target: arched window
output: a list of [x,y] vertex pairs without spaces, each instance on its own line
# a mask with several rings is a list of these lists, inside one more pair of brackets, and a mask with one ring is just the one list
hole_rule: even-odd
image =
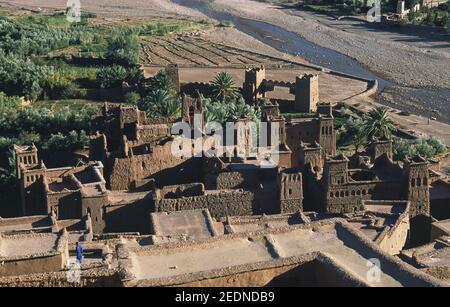
[[412,178],[411,181],[411,186],[414,187],[415,187],[415,178]]
[[426,186],[428,185],[428,181],[426,177],[424,177],[423,180],[423,185]]
[[361,195],[361,191],[359,190],[358,189],[356,193],[359,197]]
[[355,190],[352,190],[351,193],[352,196],[355,196],[356,195]]

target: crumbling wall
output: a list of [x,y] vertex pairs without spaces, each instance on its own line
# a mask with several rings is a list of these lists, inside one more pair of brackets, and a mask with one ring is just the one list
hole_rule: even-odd
[[54,254],[52,255],[44,256],[33,258],[26,259],[6,260],[2,260],[2,265],[0,265],[0,276],[11,276],[29,274],[61,270],[64,266],[64,258],[62,254]]
[[199,181],[201,165],[201,158],[179,157],[175,156],[172,152],[172,142],[169,141],[162,145],[157,145],[152,148],[151,154],[133,156],[122,158],[116,157],[112,159],[110,178],[110,190],[126,190],[133,187],[132,183],[136,180],[147,179],[152,178],[156,180],[156,184],[160,186]]
[[187,197],[176,199],[162,199],[155,202],[155,211],[160,212],[168,212],[184,210],[204,209],[208,209],[213,217],[218,218],[218,217],[233,216],[249,215],[267,213],[279,213],[279,205],[274,192],[267,190],[243,191],[238,190],[234,191],[219,191],[201,196]]
[[95,269],[82,270],[80,281],[80,283],[73,283],[68,280],[66,271],[43,273],[30,273],[26,275],[4,277],[0,278],[0,287],[118,287],[122,285],[118,274],[115,269],[99,268],[93,268]]
[[326,193],[325,204],[326,211],[332,213],[348,213],[365,209],[364,208],[362,202],[364,200],[381,200],[385,199],[394,200],[398,200],[402,199],[403,191],[403,185],[401,181],[366,181],[362,182],[355,182],[339,185],[329,185]]
[[[9,257],[4,257],[1,259],[0,272],[0,277],[38,273],[56,271],[62,270],[65,266],[69,257],[68,246],[68,240],[67,235],[64,231],[58,238],[52,234],[36,234],[16,235],[8,236],[8,240],[20,240],[22,236],[31,239],[36,239],[37,241],[42,238],[51,240],[56,239],[55,245],[52,250],[43,251],[35,254],[21,255],[17,255]],[[0,234],[0,242],[3,240]],[[0,256],[2,255],[2,251],[0,248]]]
[[254,193],[247,191],[234,191],[232,192],[220,192],[216,194],[211,194],[202,196],[188,197],[177,199],[163,199],[156,203],[156,211],[161,212],[167,212],[185,210],[203,209],[207,208],[213,217],[223,217],[229,215],[233,216],[236,215],[253,215],[253,210],[252,205],[254,201],[255,197]]
[[236,189],[241,188],[254,187],[258,184],[259,180],[257,170],[250,170],[246,171],[242,171],[226,172],[219,173],[215,179],[215,189]]
[[408,239],[408,235],[410,227],[409,216],[409,206],[407,206],[404,212],[400,214],[396,222],[396,224],[391,227],[386,228],[376,241],[376,242],[380,247],[383,251],[391,255],[397,255],[402,251],[406,244]]

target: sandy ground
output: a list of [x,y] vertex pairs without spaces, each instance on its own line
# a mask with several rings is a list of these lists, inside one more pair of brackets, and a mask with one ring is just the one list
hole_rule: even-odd
[[357,60],[379,74],[404,85],[413,86],[450,88],[450,74],[448,73],[450,64],[450,53],[442,48],[425,48],[410,41],[406,44],[400,40],[390,39],[386,36],[375,35],[368,33],[364,35],[350,31],[345,31],[317,19],[315,15],[310,13],[294,14],[287,10],[265,3],[246,0],[216,0],[211,4],[214,9],[230,13],[234,15],[261,21],[285,28],[290,31],[295,32],[309,41],[345,54]]
[[[175,4],[168,0],[80,0],[81,4],[81,9],[92,12],[131,17],[135,16],[136,17],[163,17],[184,15],[185,16],[200,18],[204,18],[205,16],[199,12]],[[67,0],[1,0],[0,5],[31,9],[35,9],[40,8],[44,10],[47,9],[66,9]]]
[[282,59],[295,61],[300,63],[309,64],[307,61],[299,57],[288,54],[277,50],[248,35],[233,28],[216,28],[211,31],[206,31],[202,33],[202,37],[211,41],[214,42],[232,46],[237,48],[254,51],[260,53],[266,54],[271,56],[278,57]]

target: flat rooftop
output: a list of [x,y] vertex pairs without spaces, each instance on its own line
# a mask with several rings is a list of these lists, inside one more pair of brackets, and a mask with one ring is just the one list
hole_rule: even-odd
[[48,216],[31,216],[29,217],[25,217],[2,219],[0,217],[0,233],[14,232],[29,231],[38,229],[43,228],[51,228],[53,225],[51,218]]
[[[342,220],[333,219],[326,222],[316,222],[309,225],[303,225],[293,226],[281,229],[242,233],[192,242],[175,243],[146,247],[125,248],[120,254],[127,256],[121,259],[128,281],[135,285],[171,285],[187,283],[205,279],[214,278],[266,268],[282,266],[290,261],[295,261],[302,258],[315,258],[319,255],[328,259],[342,272],[349,276],[360,284],[368,286],[414,286],[439,285],[438,281],[405,264],[399,260],[381,251],[374,243],[367,239],[358,231]],[[379,280],[375,282],[367,279],[368,265],[368,259],[379,258],[381,270]]]
[[26,235],[4,235],[0,237],[0,259],[5,258],[19,258],[31,256],[36,256],[46,254],[57,251],[57,244],[59,236],[56,234],[28,234]]
[[293,214],[289,213],[289,214],[266,215],[256,216],[229,217],[224,221],[227,230],[233,233],[238,233],[261,230],[268,229],[274,229],[286,227],[297,224],[303,224],[304,222],[298,213]]
[[205,209],[200,209],[198,210],[193,210],[177,211],[168,213],[164,212],[160,213],[151,213],[150,217],[153,230],[155,235],[160,236],[183,236],[189,239],[209,238],[217,234],[214,227],[215,223],[211,217],[209,211]]

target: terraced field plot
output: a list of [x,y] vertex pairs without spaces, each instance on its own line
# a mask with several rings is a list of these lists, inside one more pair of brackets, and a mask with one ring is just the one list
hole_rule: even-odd
[[185,66],[224,67],[244,67],[250,65],[254,65],[263,64],[267,67],[286,66],[293,66],[291,62],[286,61],[265,55],[220,44],[214,43],[200,38],[194,37],[179,36],[170,38],[158,37],[142,37],[140,60],[141,64],[148,66],[155,66],[160,67],[173,63]]

